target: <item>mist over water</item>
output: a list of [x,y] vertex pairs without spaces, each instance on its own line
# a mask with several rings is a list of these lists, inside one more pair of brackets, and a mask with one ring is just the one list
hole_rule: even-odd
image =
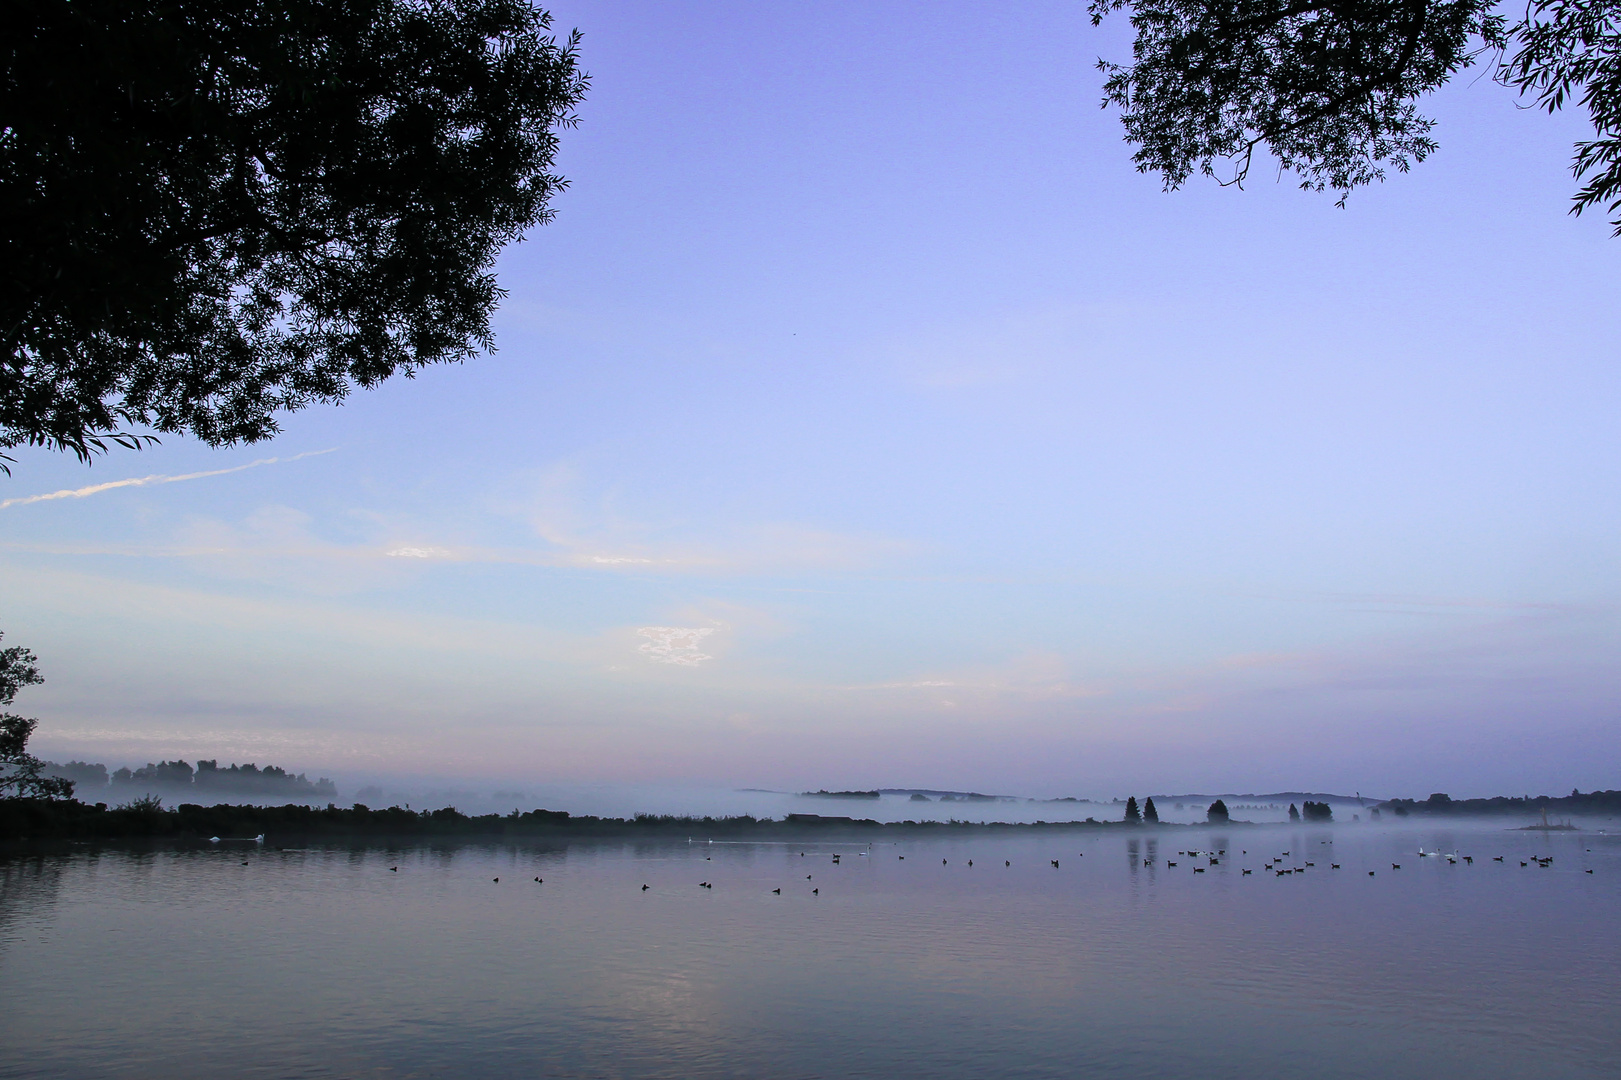
[[[1602,832],[1541,834],[1506,831],[1498,821],[1443,826],[1242,827],[998,835],[896,843],[600,844],[279,850],[251,845],[12,858],[0,872],[0,1076],[415,1077],[1080,1077],[1615,1077],[1618,1057],[1621,843]],[[1417,855],[1419,848],[1473,855],[1473,865]]]

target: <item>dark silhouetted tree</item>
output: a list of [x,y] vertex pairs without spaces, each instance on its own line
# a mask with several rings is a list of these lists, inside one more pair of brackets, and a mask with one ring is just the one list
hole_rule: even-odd
[[493,347],[489,320],[502,293],[490,269],[502,247],[552,217],[551,199],[567,182],[552,172],[559,130],[573,124],[588,81],[577,65],[577,33],[561,43],[549,35],[550,16],[524,0],[13,0],[4,7],[0,83],[0,338],[0,450],[30,443],[88,458],[112,444],[141,445],[140,428],[193,435],[214,446],[263,440],[279,430],[275,416],[438,363],[467,359]]
[[1127,799],[1124,819],[1126,822],[1135,823],[1141,821],[1141,813],[1134,795]]
[[1330,822],[1334,819],[1331,806],[1325,802],[1308,801],[1302,802],[1301,813],[1304,820],[1310,822]]
[[1145,821],[1156,823],[1160,820],[1152,797],[1148,797],[1145,801],[1143,808],[1143,817]]
[[1295,804],[1291,803],[1288,809],[1288,817],[1291,822],[1298,822],[1300,819],[1300,814]]
[[1138,171],[1159,173],[1167,190],[1178,188],[1195,172],[1242,185],[1259,147],[1307,190],[1338,192],[1340,206],[1352,189],[1384,178],[1388,167],[1404,172],[1436,150],[1433,120],[1419,111],[1417,102],[1484,58],[1495,65],[1495,79],[1551,113],[1575,102],[1587,109],[1597,137],[1577,143],[1571,171],[1583,182],[1573,199],[1572,213],[1605,204],[1621,236],[1621,0],[1529,0],[1522,17],[1511,25],[1493,0],[1091,0],[1093,22],[1126,7],[1136,34],[1131,64],[1098,63],[1106,74],[1105,103],[1119,108]]
[[[6,712],[0,714],[0,798],[67,798],[72,796],[73,783],[67,779],[48,775],[44,771],[46,764],[27,752],[27,743],[38,723],[37,719],[28,718]],[[10,706],[21,689],[44,682],[37,668],[37,657],[29,650],[20,646],[0,650],[0,706]]]
[[1224,801],[1218,798],[1207,809],[1207,821],[1213,824],[1226,824],[1230,819],[1229,811]]

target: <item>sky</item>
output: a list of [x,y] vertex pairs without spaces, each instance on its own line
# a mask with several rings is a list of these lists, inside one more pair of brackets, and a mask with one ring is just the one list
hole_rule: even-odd
[[1481,795],[1621,787],[1621,370],[1615,309],[1621,247],[1600,216],[1569,217],[1571,143],[1589,132],[1581,116],[1530,112],[1488,78],[1468,78],[1429,101],[1441,150],[1410,173],[1354,194],[1344,210],[1258,165],[1244,191],[1199,181],[1174,194],[1135,170],[1093,63],[1130,56],[1124,19],[1092,29],[1081,4],[577,3],[553,6],[559,30],[578,26],[594,88],[562,145],[557,219],[502,255],[497,353],[286,417],[275,441],[218,451],[181,436],[93,462],[25,449],[0,485],[0,630],[39,655],[47,684],[18,696],[42,756],[136,765],[168,756],[273,762],[315,774],[802,788],[932,787],[1049,796],[1192,790]]

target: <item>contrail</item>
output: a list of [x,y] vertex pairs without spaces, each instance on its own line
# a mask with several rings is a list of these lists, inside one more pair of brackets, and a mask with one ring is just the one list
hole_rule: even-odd
[[228,474],[270,464],[289,462],[333,452],[338,448],[333,448],[302,453],[286,458],[273,457],[230,468],[177,475],[154,474],[145,477],[126,479],[74,489],[65,489],[50,493],[9,499],[0,502],[0,511],[13,506],[67,498],[81,498],[116,488],[135,487],[176,482]]

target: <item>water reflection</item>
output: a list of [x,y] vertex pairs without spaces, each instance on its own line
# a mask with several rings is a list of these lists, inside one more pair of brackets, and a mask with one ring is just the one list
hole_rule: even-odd
[[[1410,1077],[1605,1076],[1619,1048],[1612,1021],[1621,1003],[1612,975],[1621,947],[1615,919],[1621,853],[1607,836],[1550,837],[1453,828],[1437,832],[1314,829],[1155,832],[986,837],[896,845],[635,844],[121,853],[0,863],[0,1075],[215,1076],[226,1061],[233,1076],[1072,1076],[1076,1075]],[[1474,865],[1408,858],[1402,874],[1366,875],[1421,846],[1477,853]],[[1288,876],[1241,872],[1284,850],[1306,871]],[[1554,855],[1548,870],[1523,868],[1530,853]]]

